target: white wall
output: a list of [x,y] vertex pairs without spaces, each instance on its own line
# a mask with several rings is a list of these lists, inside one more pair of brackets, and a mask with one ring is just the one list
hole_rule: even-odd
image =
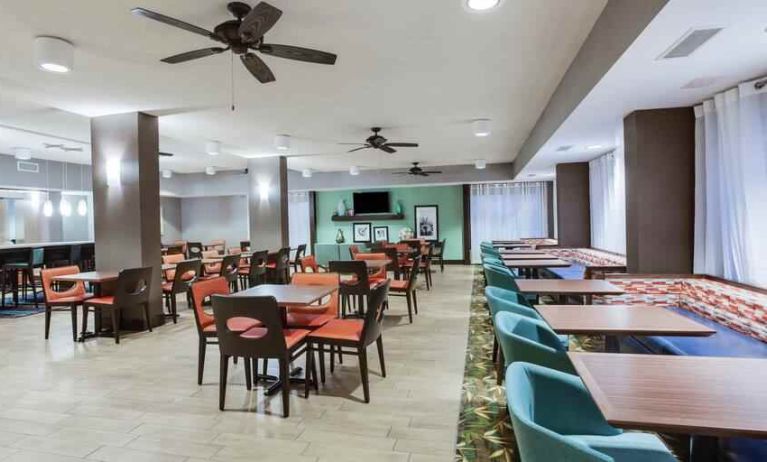
[[227,247],[238,247],[241,240],[247,240],[249,236],[249,228],[248,207],[246,195],[240,196],[202,197],[184,198],[180,199],[181,207],[181,235],[184,240],[204,243],[212,240],[223,239],[227,241]]
[[161,233],[162,243],[168,243],[182,239],[182,232],[181,199],[174,197],[161,197],[161,221],[162,219]]

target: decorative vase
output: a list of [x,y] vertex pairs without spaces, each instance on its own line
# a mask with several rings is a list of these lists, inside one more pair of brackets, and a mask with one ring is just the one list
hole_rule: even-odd
[[337,206],[337,215],[340,216],[345,216],[346,214],[346,207],[345,203],[343,199],[340,199]]
[[338,229],[336,237],[336,239],[335,239],[337,244],[341,244],[345,242],[345,238],[342,229]]
[[400,229],[399,233],[399,237],[400,241],[404,240],[408,240],[413,238],[413,230],[408,227],[404,227]]
[[401,202],[397,202],[395,206],[395,213],[398,215],[402,215],[403,211]]

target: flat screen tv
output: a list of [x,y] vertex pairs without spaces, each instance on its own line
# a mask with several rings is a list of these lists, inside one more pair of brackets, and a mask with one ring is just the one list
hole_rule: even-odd
[[365,214],[390,213],[390,205],[389,192],[355,192],[353,195],[353,208],[355,214]]

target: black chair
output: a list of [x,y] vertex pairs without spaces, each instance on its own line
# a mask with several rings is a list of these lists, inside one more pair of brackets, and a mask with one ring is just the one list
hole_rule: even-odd
[[231,292],[238,292],[238,281],[241,256],[239,255],[227,255],[222,259],[221,265],[220,276],[225,278],[228,284]]
[[111,311],[113,332],[116,345],[120,343],[120,323],[121,311],[124,309],[142,307],[147,328],[151,332],[152,328],[149,316],[149,298],[153,271],[152,267],[146,267],[122,270],[119,274],[116,284],[114,296],[103,296],[91,299],[85,302],[86,310],[84,314],[87,320],[87,308],[93,308],[98,311],[97,316],[101,315],[101,311],[107,310]]
[[184,254],[184,249],[183,245],[171,245],[167,247],[167,250],[166,255],[171,255]]
[[81,271],[83,271],[82,260],[82,245],[76,244],[70,245],[69,258],[70,265],[75,265],[79,267]]
[[300,263],[301,259],[305,256],[307,245],[305,244],[300,244],[297,248],[293,261],[291,262],[291,266],[294,272],[299,272],[300,268]]
[[21,276],[22,290],[22,298],[26,301],[27,293],[27,289],[31,287],[33,296],[33,302],[36,309],[39,305],[37,294],[34,273],[36,269],[41,269],[44,265],[44,259],[45,253],[43,248],[33,248],[27,250],[27,255],[24,261],[5,263],[2,268],[4,280],[2,284],[2,306],[5,307],[5,300],[6,290],[9,285],[13,296],[14,305],[19,305],[19,276]]
[[240,241],[240,248],[242,252],[246,252],[250,251],[251,243],[250,241]]
[[396,248],[392,247],[384,247],[379,253],[385,253],[390,262],[387,266],[387,271],[393,272],[395,281],[401,279],[403,270],[400,265],[399,258],[399,254]]
[[95,269],[95,244],[86,244],[81,246],[81,254],[80,267],[82,271],[91,271]]
[[269,252],[266,250],[253,252],[253,253],[250,259],[250,263],[247,267],[241,268],[239,272],[240,284],[243,289],[253,287],[267,282],[267,266],[266,268]]
[[445,247],[446,239],[435,242],[433,246],[433,252],[430,258],[432,261],[436,260],[440,267],[440,272],[444,272],[444,251]]
[[271,254],[268,256],[267,269],[267,276],[270,281],[277,284],[288,284],[290,281],[290,248],[282,248],[275,254]]
[[183,261],[177,264],[173,281],[163,284],[162,290],[168,312],[174,323],[177,323],[178,314],[177,313],[177,305],[176,296],[181,293],[186,294],[188,305],[191,306],[190,299],[189,289],[193,283],[197,280],[201,270],[201,261],[196,259]]
[[[237,297],[212,295],[212,303],[220,354],[219,410],[224,410],[225,404],[229,359],[233,357],[244,357],[246,364],[255,362],[259,359],[277,359],[279,364],[283,409],[283,417],[289,417],[290,376],[289,365],[306,351],[306,338],[311,331],[300,329],[283,329],[282,315],[274,297]],[[231,329],[233,318],[240,322],[244,319],[259,321],[261,325],[242,332]],[[316,378],[311,356],[306,356],[306,369],[305,394],[310,386],[312,374]]]
[[201,242],[189,242],[187,245],[187,258],[192,259],[203,259],[203,253],[204,248]]
[[413,267],[408,271],[404,280],[399,280],[391,281],[389,292],[390,295],[395,296],[402,296],[406,298],[409,320],[411,324],[413,321],[413,310],[415,310],[415,314],[418,314],[418,310],[416,290],[416,286],[418,271],[418,263],[421,259],[421,255],[416,252],[412,255],[414,263]]
[[364,261],[354,260],[356,261],[333,261],[329,262],[329,272],[338,273],[341,279],[339,293],[341,297],[341,314],[342,318],[347,316],[347,310],[352,308],[352,300],[357,307],[358,316],[364,315],[365,306],[365,302],[371,293],[371,289],[380,284],[379,282],[370,282],[368,275],[367,266]]

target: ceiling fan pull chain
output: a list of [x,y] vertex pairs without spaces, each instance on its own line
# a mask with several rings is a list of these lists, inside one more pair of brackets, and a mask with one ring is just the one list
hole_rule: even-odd
[[231,111],[235,111],[235,104],[234,73],[234,53],[230,53],[230,85],[231,107]]

